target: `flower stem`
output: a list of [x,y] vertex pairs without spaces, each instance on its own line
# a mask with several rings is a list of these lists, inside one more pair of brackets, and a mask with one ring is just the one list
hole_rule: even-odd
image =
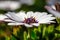
[[28,40],[31,40],[31,28],[28,28],[28,37],[27,35]]

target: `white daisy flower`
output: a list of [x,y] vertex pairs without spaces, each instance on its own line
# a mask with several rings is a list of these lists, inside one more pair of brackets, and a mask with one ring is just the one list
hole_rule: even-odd
[[0,9],[9,10],[14,10],[20,7],[21,7],[21,3],[16,1],[0,1]]
[[48,10],[47,11],[51,13],[55,16],[59,18],[60,18],[60,12],[56,11],[56,10],[55,6],[50,7],[52,6],[46,6],[44,7]]
[[45,7],[49,13],[51,13],[56,17],[60,18],[60,12],[56,11],[56,7],[55,7],[57,3],[60,4],[60,0],[47,0],[47,2],[48,6],[45,6]]
[[0,0],[0,9],[7,10],[16,10],[16,9],[21,7],[22,4],[33,5],[35,0]]
[[51,15],[52,14],[48,14],[45,12],[35,12],[35,13],[31,11],[30,11],[26,13],[23,11],[18,12],[20,13],[8,12],[9,13],[5,14],[6,18],[3,17],[4,20],[2,21],[9,22],[8,25],[14,25],[12,26],[17,25],[25,25],[27,27],[39,26],[41,24],[47,24],[54,23],[54,21],[51,21],[55,19],[56,18]]

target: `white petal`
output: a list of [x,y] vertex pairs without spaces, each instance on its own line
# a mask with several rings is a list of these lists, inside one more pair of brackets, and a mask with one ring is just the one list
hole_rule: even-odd
[[53,15],[52,14],[48,14],[48,16],[52,17]]
[[59,18],[60,18],[60,12],[57,11],[52,9],[51,7],[47,6],[46,7],[47,11],[51,13],[55,16]]
[[50,21],[55,19],[55,18],[54,16],[53,18],[51,14],[47,15],[46,13],[46,15],[39,17],[35,18],[37,19],[38,22],[39,20],[39,23],[49,23],[53,21]]
[[15,22],[15,21],[8,19],[3,20],[6,22]]
[[17,1],[13,2],[15,1],[11,1],[9,4],[11,10],[14,10],[21,7],[21,3],[19,2],[15,2]]
[[27,12],[26,16],[27,14],[27,18],[33,17],[34,13],[32,11],[28,11],[30,12]]
[[49,17],[44,20],[53,20],[57,18],[54,17]]
[[48,14],[46,12],[42,12],[38,13],[40,12],[35,12],[34,17],[35,15],[36,20],[40,21],[39,20],[44,16]]
[[42,19],[43,19],[47,17],[51,17],[47,15],[44,15],[39,18]]
[[57,23],[54,21],[49,21],[49,23]]
[[9,9],[10,10],[14,10],[20,7],[21,4],[19,2],[9,1],[1,1],[0,4],[0,9],[5,9],[5,10]]
[[55,21],[50,21],[46,20],[48,21],[41,21],[38,23],[42,24],[46,24],[55,23]]
[[33,16],[35,17],[39,17],[41,14],[41,12],[35,12]]
[[50,21],[55,19],[55,17],[46,17],[48,18],[41,19],[40,22],[43,21]]
[[32,27],[32,25],[27,24],[23,24],[27,27]]
[[4,20],[5,18],[9,18],[8,17],[2,14],[0,14],[0,20]]
[[27,17],[25,13],[25,11],[21,11],[16,14],[20,19],[22,21]]
[[33,5],[35,1],[36,0],[20,0],[20,1],[22,4]]
[[49,14],[46,12],[45,12],[41,12],[45,15]]
[[48,14],[45,12],[35,12],[34,14],[35,18],[37,16],[38,17],[39,16],[40,17]]
[[36,20],[39,20],[40,18],[41,12],[35,12],[33,16]]
[[55,10],[56,10],[56,7],[54,5],[50,6]]
[[9,12],[5,15],[15,21],[20,22],[21,21],[19,17],[17,16],[16,15],[14,12]]
[[39,17],[41,18],[37,20],[42,21],[50,19],[48,20],[54,20],[56,18],[54,17],[50,17],[53,15],[45,15],[41,17]]
[[11,26],[18,25],[23,25],[25,23],[8,23],[8,25],[13,25]]
[[37,26],[41,25],[38,23],[32,23],[31,25]]
[[5,9],[8,4],[6,3],[8,2],[2,2],[4,1],[0,2],[0,9]]

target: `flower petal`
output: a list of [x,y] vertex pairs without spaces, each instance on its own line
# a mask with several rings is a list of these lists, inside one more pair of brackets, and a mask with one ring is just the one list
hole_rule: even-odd
[[32,25],[27,24],[23,24],[27,27],[32,27]]
[[8,25],[13,25],[11,26],[18,25],[23,25],[25,23],[8,23]]
[[38,20],[40,20],[42,16],[47,15],[47,13],[45,12],[35,12],[34,17],[35,15],[36,20],[40,21]]
[[41,21],[38,23],[42,24],[46,24],[55,23],[55,21],[50,21],[46,20],[48,21]]
[[37,20],[42,21],[43,21],[46,20],[44,21],[49,20],[54,20],[56,18],[54,17],[50,17],[53,15],[45,15],[41,17]]
[[59,18],[60,18],[60,12],[59,12],[55,10],[53,10],[53,8],[49,6],[45,6],[45,7],[49,13],[50,13]]
[[35,1],[33,0],[20,0],[20,1],[22,4],[33,5]]
[[37,26],[41,25],[38,23],[32,23],[31,25]]
[[26,17],[25,11],[21,11],[19,12],[15,15],[19,17],[21,21],[25,21],[24,20],[27,16]]
[[14,12],[7,12],[9,13],[5,14],[6,16],[15,21],[20,22],[21,22],[20,19],[22,19],[17,16],[16,15]]
[[10,1],[9,4],[11,10],[14,10],[21,7],[21,3],[16,1]]
[[9,19],[5,19],[4,22],[16,22],[14,21]]
[[9,18],[8,17],[2,14],[0,14],[0,20],[4,20],[5,18]]
[[27,18],[33,17],[34,13],[32,11],[28,11],[30,12],[27,12],[26,16],[27,14]]
[[56,9],[54,5],[51,6],[55,11]]
[[[35,16],[34,14],[36,21],[37,19],[38,23],[51,23],[53,21],[50,21],[55,19],[55,17],[51,17],[54,15],[50,14],[48,16],[46,12],[38,13],[40,12],[35,12]],[[37,16],[36,17],[36,15],[37,15]]]

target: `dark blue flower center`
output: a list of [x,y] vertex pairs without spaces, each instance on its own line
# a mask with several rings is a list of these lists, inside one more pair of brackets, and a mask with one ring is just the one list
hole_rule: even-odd
[[35,18],[31,18],[33,17],[29,18],[28,18],[24,20],[24,23],[30,24],[33,23],[38,23],[37,19],[36,21]]

